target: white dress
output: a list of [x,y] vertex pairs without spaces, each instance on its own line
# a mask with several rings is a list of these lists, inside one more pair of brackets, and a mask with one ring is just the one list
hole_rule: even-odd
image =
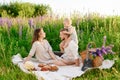
[[74,60],[79,58],[78,49],[78,45],[72,40],[71,40],[68,45],[64,50],[64,53],[61,57],[66,60],[70,61],[74,61]]
[[53,63],[54,60],[52,59],[48,52],[48,51],[52,51],[52,49],[50,45],[47,40],[44,40],[44,46],[40,43],[42,42],[36,41],[34,42],[30,51],[29,55],[34,56],[35,54],[36,59],[40,61],[38,62],[45,63]]

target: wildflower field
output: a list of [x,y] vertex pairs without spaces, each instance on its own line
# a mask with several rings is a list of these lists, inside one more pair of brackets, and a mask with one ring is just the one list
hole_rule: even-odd
[[[59,34],[60,29],[63,28],[63,21],[64,17],[58,18],[60,17],[54,16],[41,16],[43,17],[38,16],[40,17],[30,18],[2,18],[1,16],[0,21],[0,80],[36,80],[36,79],[35,75],[31,74],[27,74],[23,72],[15,65],[11,62],[11,57],[16,54],[19,53],[23,56],[21,57],[26,57],[28,54],[31,47],[31,43],[33,32],[35,28],[43,27],[43,28],[46,33],[46,38],[50,43],[54,51],[60,50],[59,49],[59,45],[60,41]],[[114,50],[115,54],[109,54],[104,56],[105,59],[115,59],[115,63],[113,67],[109,69],[102,69],[104,70],[99,69],[89,70],[83,75],[72,80],[119,80],[120,78],[120,17],[118,16],[106,16],[106,17],[94,14],[89,14],[91,15],[81,16],[77,15],[71,16],[73,23],[72,25],[76,27],[77,35],[78,33],[79,45],[79,53],[84,50],[86,49],[86,45],[90,42],[92,41],[95,42],[97,47],[101,47],[103,43],[103,36],[106,35],[107,37],[106,45],[112,44],[114,45],[113,52]]]

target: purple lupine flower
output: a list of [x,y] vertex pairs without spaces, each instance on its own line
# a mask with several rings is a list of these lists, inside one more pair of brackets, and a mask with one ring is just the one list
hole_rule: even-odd
[[100,58],[103,60],[105,58],[101,55],[103,54],[99,54]]
[[96,55],[99,56],[100,50],[98,49],[96,49]]
[[103,45],[101,49],[102,53],[107,54],[107,53],[104,46]]
[[8,35],[10,38],[10,28],[12,25],[12,21],[10,19],[6,18],[4,21],[7,25],[8,26],[7,30],[8,28],[7,33],[8,31]]
[[40,16],[39,19],[42,24],[43,19],[44,21],[44,16]]
[[108,50],[108,53],[114,54],[116,53],[111,50]]
[[9,19],[7,19],[7,25],[9,29],[12,25],[12,21]]
[[3,18],[0,18],[0,26],[3,26],[4,24]]
[[3,24],[1,25],[5,26],[7,23],[8,18],[4,18],[2,19],[3,21],[2,20]]
[[109,48],[111,47],[106,47],[105,51],[107,52],[112,49]]
[[22,20],[21,19],[17,19],[18,26],[21,26],[22,22]]
[[100,56],[101,60],[102,58],[103,60],[102,51],[98,49],[99,50],[96,50],[97,55]]
[[33,19],[29,19],[28,22],[28,23],[31,29],[34,25],[34,23]]
[[21,39],[22,35],[22,19],[17,19],[17,21],[19,29],[19,36]]
[[2,26],[2,18],[0,18],[0,26]]
[[114,54],[114,51],[113,53],[112,49],[114,46],[115,45],[110,45],[106,47],[106,52],[109,53]]

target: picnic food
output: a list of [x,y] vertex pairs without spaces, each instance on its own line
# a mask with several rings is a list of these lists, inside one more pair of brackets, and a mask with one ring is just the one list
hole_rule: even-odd
[[38,67],[43,67],[47,64],[38,64]]
[[46,67],[42,67],[41,70],[42,71],[48,71],[50,70]]
[[24,63],[24,67],[28,70],[36,70],[33,63],[31,61],[27,61]]
[[55,66],[51,65],[44,64],[40,64],[37,66],[41,68],[41,71],[57,71],[58,69],[58,67],[54,65]]
[[56,66],[51,66],[51,67],[50,71],[57,71],[58,69],[58,67]]

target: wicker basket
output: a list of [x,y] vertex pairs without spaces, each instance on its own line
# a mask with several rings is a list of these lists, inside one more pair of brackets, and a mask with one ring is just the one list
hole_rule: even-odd
[[93,59],[93,60],[92,64],[93,62],[93,67],[98,67],[102,65],[103,59],[102,61],[101,57],[97,56]]
[[[89,54],[89,58],[92,59],[92,63],[93,67],[97,67],[101,65],[102,65],[102,61],[104,61],[100,58],[102,57],[96,56],[94,59],[92,54]],[[80,53],[82,60],[83,63],[84,61],[87,57],[87,54],[88,50],[91,51],[96,51],[96,46],[94,42],[90,42],[92,43],[88,43],[91,44],[95,47],[94,48],[88,49],[88,44],[87,46],[87,50],[85,50]]]
[[[84,51],[83,51],[80,53],[82,60],[83,63],[85,59],[86,59],[87,55],[87,50]],[[89,58],[92,59],[92,56],[91,53]]]

